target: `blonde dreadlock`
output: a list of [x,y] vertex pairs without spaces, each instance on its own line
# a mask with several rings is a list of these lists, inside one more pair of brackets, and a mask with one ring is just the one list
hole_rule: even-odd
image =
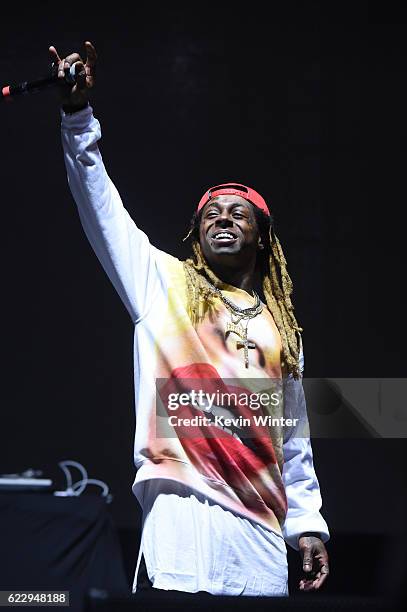
[[[293,374],[294,378],[298,379],[300,374],[299,367],[300,333],[302,329],[297,324],[291,299],[293,285],[287,270],[285,257],[280,243],[271,225],[269,231],[270,249],[267,261],[263,267],[262,276],[262,284],[267,306],[273,317],[281,336],[283,357],[289,372]],[[209,306],[216,294],[204,279],[207,278],[214,286],[219,287],[222,283],[209,267],[203,255],[199,242],[194,238],[192,244],[193,256],[183,261],[187,287],[188,304],[189,314],[194,327],[204,318],[205,310]],[[185,239],[191,235],[193,227],[190,231]]]

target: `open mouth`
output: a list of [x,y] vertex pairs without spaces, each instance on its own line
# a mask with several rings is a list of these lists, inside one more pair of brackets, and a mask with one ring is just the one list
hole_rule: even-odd
[[211,238],[215,243],[222,244],[226,244],[235,242],[237,240],[237,236],[234,234],[228,231],[222,230],[224,231],[219,231],[213,234]]

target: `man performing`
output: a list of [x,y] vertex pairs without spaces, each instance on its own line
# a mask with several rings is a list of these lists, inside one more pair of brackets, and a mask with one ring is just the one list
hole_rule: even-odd
[[[290,297],[292,286],[282,248],[276,236],[268,206],[254,189],[233,182],[208,189],[197,204],[188,236],[192,243],[192,256],[184,262],[152,246],[124,208],[118,192],[106,172],[97,144],[101,129],[87,98],[94,84],[96,57],[94,46],[86,42],[86,62],[75,52],[62,60],[54,47],[49,47],[62,85],[62,139],[69,186],[77,205],[83,228],[96,254],[134,321],[134,369],[136,414],[135,453],[136,478],[132,489],[143,509],[143,528],[133,591],[145,588],[230,595],[288,596],[287,542],[301,554],[304,573],[298,588],[317,591],[328,577],[328,556],[324,544],[329,538],[329,530],[320,512],[322,501],[314,468],[302,382],[303,358],[301,338]],[[244,404],[251,391],[277,388],[282,382],[284,402]],[[219,390],[235,392],[235,404],[227,406],[219,400]],[[76,85],[68,85],[64,77],[72,66],[76,73]],[[263,423],[258,416],[274,417]],[[279,400],[278,392],[266,397]]]

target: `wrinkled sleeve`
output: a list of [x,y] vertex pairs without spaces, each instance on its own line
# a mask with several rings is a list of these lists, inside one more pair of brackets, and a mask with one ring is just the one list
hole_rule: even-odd
[[70,190],[76,203],[83,228],[88,239],[99,260],[135,323],[139,322],[146,314],[152,301],[159,282],[156,263],[156,248],[151,245],[146,235],[136,225],[123,205],[120,195],[107,173],[98,147],[101,131],[99,122],[93,115],[92,106],[70,115],[62,111],[61,132],[64,157]]
[[286,418],[298,419],[297,425],[286,429],[283,446],[284,458],[283,474],[282,476],[288,503],[288,510],[285,522],[283,526],[283,537],[292,548],[299,550],[298,539],[301,534],[308,531],[317,532],[321,535],[321,539],[325,543],[330,536],[327,524],[320,512],[322,501],[319,484],[314,468],[305,396],[302,381],[302,375],[304,368],[304,360],[303,351],[301,346],[300,359],[301,379],[295,380],[291,374],[284,382],[284,405]]

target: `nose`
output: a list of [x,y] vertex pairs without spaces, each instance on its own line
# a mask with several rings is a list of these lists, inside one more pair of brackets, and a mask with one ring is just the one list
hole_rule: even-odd
[[218,225],[221,227],[226,227],[232,224],[233,223],[228,212],[227,211],[223,211],[216,220],[216,225]]

